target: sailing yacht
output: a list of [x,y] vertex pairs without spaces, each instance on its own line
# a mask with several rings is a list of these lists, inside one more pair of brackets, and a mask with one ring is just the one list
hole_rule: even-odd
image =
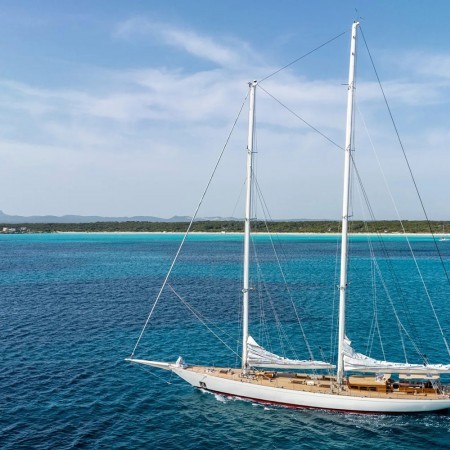
[[440,239],[438,240],[441,241],[448,241],[448,239],[446,235],[445,234],[445,227],[443,224],[442,229],[443,227],[442,231],[442,235]]
[[[174,362],[167,362],[138,359],[134,355],[142,333],[128,361],[173,372],[194,387],[223,395],[246,399],[265,404],[271,404],[297,408],[315,408],[341,411],[371,413],[412,413],[438,411],[450,408],[450,389],[440,383],[440,374],[450,374],[450,365],[436,364],[411,364],[377,360],[354,350],[346,334],[346,305],[348,250],[349,194],[352,139],[352,125],[355,84],[354,78],[358,21],[352,26],[348,88],[343,197],[341,253],[339,292],[339,312],[337,365],[321,360],[296,360],[279,356],[260,346],[249,333],[249,266],[253,164],[254,144],[255,96],[258,81],[249,82],[249,120],[247,150],[244,252],[242,302],[242,364],[240,368],[204,366],[186,363],[181,356]],[[163,290],[168,278],[168,274],[163,285]]]

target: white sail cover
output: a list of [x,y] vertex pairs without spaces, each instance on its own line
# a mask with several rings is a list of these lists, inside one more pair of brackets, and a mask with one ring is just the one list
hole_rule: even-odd
[[249,335],[247,342],[248,356],[247,361],[250,366],[255,367],[276,368],[313,370],[311,369],[330,369],[335,368],[335,366],[326,362],[309,360],[293,360],[279,356],[268,351],[256,343],[256,341]]
[[344,347],[344,370],[349,371],[383,373],[388,372],[414,374],[425,374],[429,375],[443,373],[450,373],[450,365],[436,364],[423,365],[419,364],[398,363],[394,362],[384,361],[377,360],[361,353],[356,352],[351,346],[351,341],[346,337]]

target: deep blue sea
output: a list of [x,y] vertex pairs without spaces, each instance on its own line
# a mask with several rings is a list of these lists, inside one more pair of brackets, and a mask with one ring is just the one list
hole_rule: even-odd
[[[193,388],[164,371],[144,368],[123,361],[130,355],[180,241],[182,235],[162,234],[46,234],[38,235],[0,235],[0,333],[1,337],[0,404],[0,449],[86,448],[91,449],[173,449],[352,449],[369,448],[392,449],[450,449],[450,415],[436,414],[409,416],[361,415],[260,406],[247,401],[225,399]],[[381,357],[383,349],[391,359],[404,357],[395,312],[431,362],[450,363],[420,278],[403,237],[387,237],[384,245],[374,242],[374,251],[382,256],[374,270],[386,271],[385,279],[373,274],[374,264],[366,238],[358,237],[351,240],[351,253],[355,256],[350,262],[347,334],[361,353],[371,348],[373,356]],[[233,350],[239,337],[242,237],[238,235],[193,235],[188,239],[169,284]],[[274,239],[281,265],[310,343],[318,359],[329,357],[334,344],[331,332],[337,304],[336,254],[339,247],[334,236],[284,236]],[[173,361],[181,354],[187,362],[231,365],[240,364],[236,356],[205,328],[170,290],[165,291],[134,356]],[[261,278],[270,300],[265,300],[252,290],[250,330],[254,337],[279,352],[283,344],[277,337],[276,317],[285,324],[285,334],[291,337],[299,357],[308,358],[287,294],[267,237],[254,238],[260,249],[252,278],[252,287]],[[450,340],[450,290],[431,238],[413,236],[411,243],[444,332]],[[450,241],[438,243],[446,267],[450,272]],[[377,333],[370,339],[371,330],[375,304],[383,347]],[[263,324],[260,305],[269,306]]]

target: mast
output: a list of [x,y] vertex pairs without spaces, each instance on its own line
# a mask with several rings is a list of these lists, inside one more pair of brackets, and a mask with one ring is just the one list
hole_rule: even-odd
[[253,144],[255,113],[255,93],[257,81],[249,82],[249,112],[248,133],[247,154],[246,187],[245,218],[244,251],[243,284],[243,317],[242,322],[243,330],[242,335],[243,339],[242,350],[242,370],[244,374],[248,371],[247,345],[248,335],[248,310],[249,288],[249,264],[250,242],[251,197],[252,191],[251,185],[252,181]]
[[344,351],[345,329],[345,305],[346,299],[347,277],[348,251],[348,224],[349,202],[350,168],[352,145],[353,109],[355,85],[354,77],[355,73],[356,45],[357,28],[360,22],[354,22],[352,26],[349,73],[347,109],[345,149],[344,177],[343,196],[342,229],[341,247],[340,288],[339,312],[338,347],[337,376],[337,384],[342,384],[344,372]]

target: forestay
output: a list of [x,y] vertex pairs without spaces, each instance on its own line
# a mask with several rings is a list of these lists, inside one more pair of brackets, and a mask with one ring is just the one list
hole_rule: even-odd
[[417,364],[401,363],[377,360],[361,353],[356,352],[351,346],[351,341],[346,337],[344,347],[344,365],[345,371],[371,372],[380,373],[389,372],[411,374],[425,374],[429,375],[443,373],[450,373],[450,365],[436,364]]
[[251,336],[248,336],[247,343],[247,362],[250,367],[280,368],[291,369],[302,369],[306,370],[321,369],[332,369],[336,366],[322,361],[306,360],[294,360],[279,356],[266,350],[258,344],[256,342]]

